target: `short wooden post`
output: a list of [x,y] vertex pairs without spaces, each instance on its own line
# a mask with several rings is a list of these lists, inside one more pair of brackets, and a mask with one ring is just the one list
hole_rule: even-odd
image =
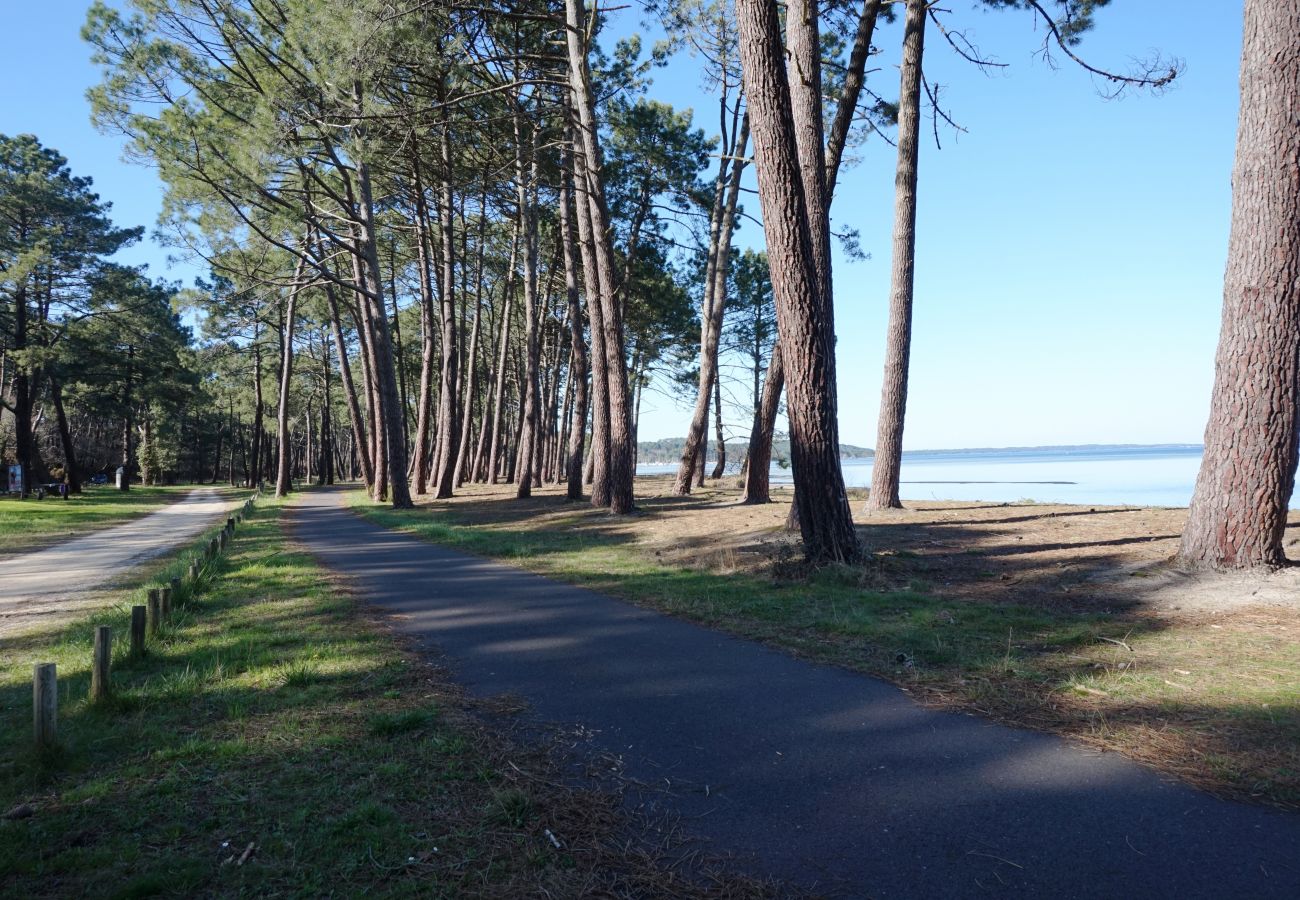
[[111,693],[110,680],[110,671],[112,647],[111,629],[107,626],[97,626],[94,635],[93,661],[90,694],[90,699],[96,703],[107,699]]
[[160,588],[161,613],[164,620],[169,620],[172,612],[172,589],[169,587]]
[[219,542],[217,538],[212,538],[209,544],[208,553],[209,557],[214,558],[218,555],[219,549]]
[[33,692],[35,741],[39,748],[46,749],[55,745],[57,736],[57,719],[58,689],[56,663],[37,663],[34,667]]
[[147,612],[145,606],[139,605],[133,605],[131,613],[131,655],[138,658],[144,655],[145,651],[146,621]]
[[181,587],[182,579],[178,576],[174,576],[169,579],[169,584],[174,595],[178,593]]
[[161,626],[161,593],[159,589],[149,589],[147,595],[148,619],[148,633],[151,635],[157,635]]
[[234,529],[235,531],[236,520],[234,517],[230,517],[227,519],[226,526],[227,530],[233,535]]
[[200,567],[198,562],[191,562],[189,566],[188,573],[189,580],[193,582],[197,581],[199,576]]

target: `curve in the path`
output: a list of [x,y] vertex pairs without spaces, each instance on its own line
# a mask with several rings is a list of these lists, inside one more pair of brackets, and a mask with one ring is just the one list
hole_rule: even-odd
[[540,721],[580,725],[592,733],[589,750],[620,755],[630,776],[669,787],[658,801],[682,815],[689,829],[734,857],[738,868],[836,896],[957,898],[1004,894],[1027,897],[1300,898],[1300,816],[1227,802],[1172,782],[1116,755],[1098,753],[1053,736],[1001,727],[975,717],[923,709],[886,682],[799,659],[591,592],[384,530],[344,509],[338,493],[308,494],[294,513],[296,535],[329,567],[352,578],[368,599],[396,615],[394,624],[440,650],[457,678],[478,696],[517,693]]
[[93,592],[146,560],[154,558],[201,534],[235,504],[213,489],[197,489],[182,499],[140,518],[60,543],[44,550],[0,559],[0,637],[9,636],[74,616],[97,602]]

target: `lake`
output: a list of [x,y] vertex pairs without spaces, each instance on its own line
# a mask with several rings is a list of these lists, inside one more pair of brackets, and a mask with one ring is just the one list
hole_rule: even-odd
[[[1084,447],[907,452],[903,459],[899,491],[904,500],[956,500],[1002,502],[1029,501],[1091,505],[1186,506],[1190,501],[1201,456],[1200,445],[1179,445],[1154,447]],[[845,459],[842,466],[848,487],[867,487],[870,483],[872,464],[868,459]],[[773,484],[790,484],[791,471],[773,466]],[[639,475],[676,471],[674,466],[638,466]]]

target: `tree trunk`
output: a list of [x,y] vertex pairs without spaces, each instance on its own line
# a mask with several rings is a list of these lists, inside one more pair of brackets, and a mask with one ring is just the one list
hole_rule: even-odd
[[742,502],[749,504],[770,503],[770,477],[771,451],[776,419],[784,386],[784,369],[779,339],[774,346],[762,392],[761,404],[756,410],[752,425],[747,454],[745,485]]
[[[725,199],[715,208],[715,221],[710,229],[713,233],[706,268],[706,285],[701,332],[700,376],[696,399],[674,486],[674,492],[679,495],[689,494],[699,447],[705,441],[709,408],[718,377],[719,347],[725,311],[733,229],[744,163],[741,158],[747,150],[749,134],[749,121],[746,115],[729,155],[736,158],[730,172]],[[719,190],[728,177],[725,169],[718,174]]]
[[[585,434],[588,409],[588,360],[584,337],[573,242],[574,237],[571,219],[571,193],[572,177],[566,165],[562,164],[559,218],[571,339],[572,357],[569,379],[573,386],[573,408],[571,412],[566,470],[567,484],[566,495],[569,500],[582,500],[582,486]],[[565,163],[572,159],[567,153]]]
[[[806,554],[810,561],[855,561],[860,554],[845,490],[839,458],[833,325],[828,294],[820,282],[808,204],[803,187],[789,84],[786,75],[777,7],[762,0],[736,0],[739,44],[755,148],[755,161],[789,394],[788,410],[796,491],[801,495],[800,524]],[[805,17],[815,28],[816,4],[807,1],[789,15]]]
[[502,423],[504,409],[506,381],[506,365],[508,357],[510,329],[510,317],[514,288],[515,268],[519,234],[516,226],[512,243],[508,269],[505,274],[495,384],[493,392],[493,408],[486,480],[490,485],[497,482],[500,465],[500,456],[504,434]]
[[726,457],[726,448],[723,423],[720,381],[720,375],[715,375],[714,388],[715,433],[717,452],[717,457],[715,465],[710,477],[715,480],[722,478],[725,471]]
[[441,305],[441,345],[442,359],[438,416],[439,455],[434,462],[436,479],[434,494],[437,499],[448,499],[453,495],[454,457],[458,443],[459,422],[457,415],[458,362],[459,356],[455,303],[455,283],[454,198],[451,183],[452,163],[449,128],[444,119],[440,137],[442,171],[440,188],[439,217],[441,246],[440,259],[442,271],[439,281],[439,294]]
[[[521,108],[516,101],[514,123],[515,131],[516,193],[519,228],[523,241],[525,354],[521,404],[522,410],[516,497],[521,499],[530,497],[534,481],[536,448],[540,441],[539,403],[540,399],[539,371],[540,351],[538,296],[538,237],[536,219],[534,185],[537,173],[535,159],[526,159]],[[535,130],[532,139],[536,140]]]
[[293,354],[293,343],[298,295],[304,276],[304,262],[300,258],[294,280],[287,299],[281,338],[282,342],[281,360],[282,364],[279,391],[277,419],[278,453],[277,479],[275,493],[276,498],[286,497],[292,491],[292,479],[289,432],[289,395],[292,382]]
[[429,218],[425,193],[417,162],[414,179],[415,199],[415,234],[421,308],[421,357],[420,390],[417,408],[414,463],[415,494],[420,495],[427,493],[431,456],[433,371],[435,354],[434,323],[435,319],[434,292],[430,268]]
[[[75,449],[63,404],[61,383],[51,376],[50,383],[50,392],[55,411],[58,430],[64,458],[64,481],[70,494],[80,494],[82,489],[78,471]],[[218,443],[218,459],[220,454],[220,443]]]
[[1283,539],[1297,464],[1297,379],[1300,375],[1300,43],[1300,8],[1291,0],[1246,0],[1240,80],[1241,97],[1233,187],[1232,217],[1215,383],[1202,461],[1179,552],[1182,563],[1221,568],[1277,566],[1285,562]]
[[591,235],[601,290],[599,296],[601,312],[609,410],[609,509],[618,515],[631,512],[634,505],[634,466],[635,446],[633,440],[621,311],[615,293],[613,248],[603,184],[602,157],[588,68],[587,49],[584,43],[579,0],[566,0],[566,32],[571,94],[576,113],[591,220]]
[[916,216],[922,65],[925,26],[928,9],[927,0],[908,0],[905,22],[901,73],[892,276],[889,319],[877,438],[867,507],[874,509],[901,508],[899,485],[910,351],[915,256]]

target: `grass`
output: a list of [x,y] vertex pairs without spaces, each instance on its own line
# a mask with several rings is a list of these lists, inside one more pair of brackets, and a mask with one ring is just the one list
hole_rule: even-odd
[[38,548],[70,536],[86,533],[142,516],[180,499],[192,490],[191,486],[177,487],[133,486],[130,491],[121,492],[109,486],[86,485],[81,495],[70,495],[66,501],[53,496],[39,501],[32,497],[22,500],[0,494],[0,555]]
[[[482,723],[470,703],[360,614],[345,590],[331,582],[282,533],[280,509],[273,505],[244,521],[228,554],[206,566],[195,589],[183,589],[173,617],[143,659],[130,659],[124,647],[129,608],[147,585],[122,593],[120,604],[78,624],[10,641],[0,661],[0,814],[24,803],[35,810],[29,818],[0,819],[0,894],[13,897],[288,896],[576,896],[589,889],[603,895],[696,896],[697,887],[654,863],[651,855],[622,858],[625,821],[612,796],[565,788],[545,752],[517,747]],[[31,745],[31,666],[39,660],[58,663],[60,690],[59,747],[38,754]],[[113,697],[105,704],[88,703],[91,634],[98,623],[114,630]],[[160,580],[186,568],[187,554],[151,576]],[[564,840],[557,850],[546,831]]]
[[885,557],[860,567],[833,566],[794,577],[774,578],[772,572],[799,568],[777,560],[764,572],[733,571],[724,562],[683,565],[662,562],[630,536],[637,524],[611,529],[609,517],[574,506],[571,516],[554,505],[533,517],[473,517],[473,502],[408,513],[371,505],[357,492],[352,505],[373,521],[446,546],[497,559],[698,622],[783,647],[798,654],[887,678],[928,704],[972,710],[1007,723],[1057,732],[1124,754],[1225,796],[1300,809],[1300,637],[1293,621],[1262,613],[1210,619],[1167,620],[1054,606],[971,599],[919,582],[898,586]]

